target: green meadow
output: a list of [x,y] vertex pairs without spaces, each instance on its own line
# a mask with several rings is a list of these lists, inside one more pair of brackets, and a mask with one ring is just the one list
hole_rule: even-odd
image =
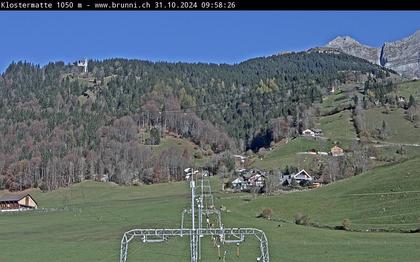
[[[420,234],[393,233],[351,232],[293,224],[293,216],[298,213],[308,215],[311,222],[330,226],[340,225],[345,217],[351,221],[350,229],[363,231],[367,229],[380,228],[397,230],[419,228],[420,184],[419,159],[412,159],[397,165],[380,167],[361,175],[310,191],[282,194],[275,196],[260,196],[255,199],[250,195],[219,192],[218,178],[212,179],[216,205],[224,205],[227,210],[222,214],[224,227],[255,227],[265,231],[269,241],[270,261],[418,261],[420,254]],[[112,184],[87,181],[67,188],[45,193],[35,190],[30,192],[45,211],[10,213],[0,213],[0,261],[36,262],[41,261],[118,261],[121,236],[125,231],[135,228],[180,228],[182,209],[188,207],[190,202],[190,192],[187,182],[125,187]],[[140,240],[132,241],[127,261],[189,261],[189,242],[187,237],[178,237],[159,244],[142,244]],[[259,253],[257,241],[250,236],[239,248],[239,258],[236,245],[221,246],[221,253],[225,255],[225,261],[255,261]],[[209,238],[203,240],[202,261],[219,261],[218,252]],[[268,220],[256,217],[265,207],[273,208],[273,220]]]

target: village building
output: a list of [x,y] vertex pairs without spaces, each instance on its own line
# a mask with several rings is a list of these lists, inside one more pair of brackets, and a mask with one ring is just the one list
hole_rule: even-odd
[[31,195],[27,194],[25,195],[8,195],[0,196],[0,211],[17,211],[24,210],[37,209],[38,205]]
[[233,189],[242,190],[240,191],[245,190],[248,188],[248,184],[244,179],[243,177],[239,177],[237,178],[231,182],[232,184]]
[[332,156],[343,156],[344,154],[344,150],[341,148],[337,146],[334,146],[330,151]]
[[303,131],[302,130],[302,134],[303,136],[312,137],[317,137],[322,136],[322,131],[321,129],[317,129],[313,128],[315,129],[307,129]]
[[315,131],[314,133],[311,129],[307,129],[303,131],[302,130],[302,135],[304,136],[311,137],[315,137]]
[[248,180],[250,186],[253,187],[264,187],[265,183],[266,176],[262,174],[258,173],[251,176]]
[[232,188],[238,190],[245,191],[243,190],[248,190],[254,188],[263,188],[265,185],[266,180],[267,176],[265,172],[260,170],[252,169],[247,170],[245,169],[240,169],[236,170],[236,172],[239,176],[231,182]]
[[313,179],[309,174],[308,172],[303,169],[302,170],[295,174],[286,175],[282,175],[281,180],[280,182],[284,185],[291,185],[292,183],[292,181],[294,181],[298,184],[300,184],[306,182],[312,182],[313,180]]

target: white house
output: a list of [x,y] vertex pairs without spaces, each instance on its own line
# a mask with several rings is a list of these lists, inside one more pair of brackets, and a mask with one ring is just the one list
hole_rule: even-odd
[[313,181],[313,179],[303,168],[302,170],[295,174],[287,175],[283,175],[281,179],[281,183],[286,183],[284,184],[290,185],[292,184],[292,180],[296,181],[298,184],[304,181]]
[[231,182],[234,189],[238,189],[242,190],[247,189],[247,184],[244,180],[243,177],[239,177],[237,178]]
[[303,136],[312,137],[317,137],[322,135],[322,131],[321,129],[317,129],[313,128],[315,129],[307,129],[303,131],[302,130],[302,134]]
[[303,131],[302,134],[303,136],[314,137],[315,137],[315,132],[309,129],[307,129]]
[[257,174],[252,175],[248,180],[248,183],[253,187],[263,187],[265,184],[265,176],[257,173]]

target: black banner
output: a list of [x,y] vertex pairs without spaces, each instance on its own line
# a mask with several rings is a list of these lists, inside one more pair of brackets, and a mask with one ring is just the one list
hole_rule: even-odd
[[124,10],[137,10],[141,11],[166,10],[183,10],[187,11],[196,10],[284,10],[420,10],[416,1],[410,0],[388,1],[373,2],[351,0],[353,1],[301,1],[258,0],[248,0],[208,1],[199,0],[201,1],[157,0],[124,0],[126,1],[116,0],[112,1],[104,0],[53,1],[49,0],[41,1],[34,0],[30,1],[26,0],[19,1],[9,0],[0,0],[0,10],[93,10],[97,11]]

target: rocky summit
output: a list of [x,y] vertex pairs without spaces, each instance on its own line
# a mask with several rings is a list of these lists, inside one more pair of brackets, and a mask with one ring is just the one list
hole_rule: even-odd
[[365,59],[371,62],[391,69],[408,78],[415,79],[420,78],[420,29],[413,34],[413,35],[397,41],[384,43],[381,47],[377,48],[364,45],[349,36],[340,36],[329,42],[326,47],[338,49],[348,54]]

